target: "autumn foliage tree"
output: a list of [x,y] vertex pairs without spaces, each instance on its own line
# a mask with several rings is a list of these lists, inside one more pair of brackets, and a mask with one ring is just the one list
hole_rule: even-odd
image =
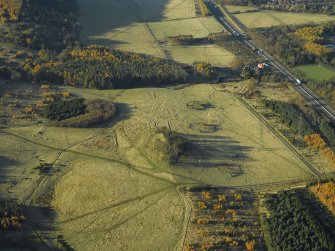
[[335,181],[330,181],[328,182],[322,183],[318,183],[313,185],[309,187],[310,191],[321,201],[324,206],[326,206],[335,216]]
[[322,152],[325,156],[331,163],[334,168],[335,168],[335,154],[331,148],[327,146],[326,142],[323,139],[320,135],[321,134],[313,133],[315,134],[306,135],[304,138],[304,140],[309,146]]

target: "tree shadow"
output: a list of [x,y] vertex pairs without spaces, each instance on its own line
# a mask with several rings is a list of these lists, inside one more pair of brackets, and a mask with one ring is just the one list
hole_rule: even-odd
[[[14,166],[16,166],[20,163],[18,161],[8,158],[4,156],[0,156],[0,183],[2,184],[15,182],[15,177],[10,175],[10,168]],[[5,196],[4,191],[1,191],[0,194],[0,200],[4,198],[5,198]],[[7,192],[9,192],[8,190]]]
[[[90,0],[78,0],[81,15],[80,20],[82,27],[82,37],[85,42],[96,42],[102,41],[105,43],[109,40],[101,37],[108,36],[111,40],[109,41],[113,42],[113,37],[125,33],[132,28],[131,24],[133,24],[164,20],[164,12],[168,3],[171,1],[167,0],[160,0],[156,1],[150,0],[98,0],[94,1]],[[171,9],[176,8],[184,1],[177,2],[175,6],[171,6]]]
[[234,166],[239,166],[241,162],[247,162],[253,160],[247,155],[253,148],[249,146],[242,146],[239,141],[234,140],[230,137],[221,136],[201,135],[184,135],[180,134],[190,143],[190,150],[188,156],[180,159],[177,165],[185,168],[198,167],[213,168],[211,167],[220,168],[224,168],[229,169]]
[[16,212],[21,212],[25,219],[22,221],[22,225],[19,229],[11,228],[5,230],[1,228],[0,241],[0,246],[1,250],[40,250],[75,250],[70,245],[63,240],[62,236],[52,237],[51,233],[56,230],[55,220],[56,214],[54,210],[49,207],[37,206],[19,205],[14,201],[9,202],[7,201],[0,201],[0,203],[5,203],[9,204],[11,208],[15,208]]

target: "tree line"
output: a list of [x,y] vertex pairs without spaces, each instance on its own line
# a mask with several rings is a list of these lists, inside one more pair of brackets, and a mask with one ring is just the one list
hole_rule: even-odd
[[326,140],[329,145],[334,146],[335,144],[335,130],[332,124],[322,117],[318,117],[310,116],[307,118],[305,114],[294,104],[280,101],[270,100],[262,100],[265,107],[270,109],[274,112],[278,114],[283,123],[290,127],[296,133],[303,137],[310,135],[316,132],[321,134]]
[[45,67],[40,69],[40,80],[45,80],[64,83],[70,85],[78,87],[104,89],[141,87],[146,86],[159,86],[183,82],[187,80],[189,76],[187,72],[180,66],[167,60],[145,55],[115,50],[108,47],[98,46],[91,46],[87,47],[74,49],[67,52],[66,58],[63,62],[59,62],[55,65],[51,67]]

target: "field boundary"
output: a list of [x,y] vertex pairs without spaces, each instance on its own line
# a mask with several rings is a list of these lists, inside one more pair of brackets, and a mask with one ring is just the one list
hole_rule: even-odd
[[226,17],[230,20],[237,30],[238,30],[242,33],[245,33],[245,30],[247,30],[247,27],[241,22],[233,15],[230,14],[227,8],[223,5],[219,5],[221,4],[218,5],[220,9]]
[[144,25],[146,29],[147,30],[149,35],[154,41],[154,45],[161,53],[166,60],[169,60],[169,58],[163,48],[162,48],[158,45],[158,41],[151,30],[146,21],[144,24]]

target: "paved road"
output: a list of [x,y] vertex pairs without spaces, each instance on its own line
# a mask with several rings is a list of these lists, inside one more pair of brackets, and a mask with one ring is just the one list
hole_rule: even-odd
[[223,26],[238,40],[246,47],[262,58],[267,61],[275,68],[283,74],[293,83],[296,90],[303,95],[305,99],[311,103],[313,108],[323,114],[327,117],[335,124],[335,110],[330,106],[315,93],[311,90],[305,85],[292,73],[285,67],[276,60],[268,53],[246,37],[245,34],[243,34],[231,23],[229,21],[225,16],[220,9],[213,0],[207,0],[206,3],[213,15],[220,23]]

